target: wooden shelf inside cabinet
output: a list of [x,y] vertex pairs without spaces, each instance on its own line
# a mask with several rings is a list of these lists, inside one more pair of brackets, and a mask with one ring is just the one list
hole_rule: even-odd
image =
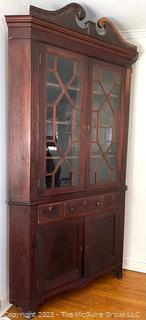
[[[63,87],[58,84],[54,84],[54,83],[47,82],[47,86],[57,88],[63,89],[61,88]],[[70,86],[69,87],[68,89],[76,92],[77,90],[77,92],[82,90],[79,88],[74,87]]]
[[[95,95],[102,96],[105,94],[103,93],[104,94],[100,93],[99,93],[95,91],[93,91],[94,96]],[[118,95],[110,94],[110,97],[117,99],[120,97]]]
[[[50,160],[54,160],[57,159],[55,160],[60,159],[62,158],[58,157],[54,157],[56,156],[52,157],[46,157],[46,159]],[[78,157],[74,156],[65,156],[65,159],[68,159],[66,160],[71,159],[78,159]]]
[[[55,124],[68,125],[70,124],[70,121],[66,120],[68,121],[55,121]],[[51,120],[46,120],[46,123],[54,125],[53,124],[53,119]]]

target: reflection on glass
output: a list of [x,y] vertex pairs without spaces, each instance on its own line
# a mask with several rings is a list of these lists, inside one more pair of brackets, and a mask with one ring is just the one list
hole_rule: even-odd
[[47,138],[49,136],[53,138],[53,123],[47,123],[46,126],[46,130],[47,130],[46,134]]
[[93,69],[92,80],[92,118],[91,139],[91,143],[90,152],[91,156],[90,161],[90,183],[93,184],[97,183],[102,184],[106,184],[116,180],[117,179],[118,157],[119,133],[120,107],[121,83],[121,73],[116,71],[113,69],[100,65],[94,65]]
[[120,87],[118,87],[116,86],[112,91],[111,96],[110,94],[109,100],[111,104],[112,108],[115,113],[119,113],[120,103]]
[[115,83],[114,74],[113,70],[107,68],[103,68],[102,71],[102,83],[104,88],[107,94],[108,93],[109,93],[114,86]]
[[73,61],[70,59],[68,59],[64,57],[58,57],[57,66],[57,71],[60,77],[64,84],[67,84],[72,77],[73,73]]
[[106,102],[103,106],[99,114],[100,121],[100,125],[103,126],[110,126],[108,127],[112,126],[113,120],[113,114],[109,104]]
[[53,108],[49,106],[47,108],[47,121],[52,122],[53,120]]
[[55,86],[53,87],[52,85],[48,85],[48,93],[47,98],[48,104],[52,104],[56,102],[56,101],[59,97],[62,91],[63,90],[59,87],[55,87]]
[[48,83],[49,85],[57,87],[57,86],[60,87],[60,85],[57,78],[55,73],[51,71],[49,71],[48,74]]
[[100,167],[98,171],[97,180],[99,180],[99,183],[107,183],[110,177],[110,169],[106,161],[103,160]]
[[47,90],[46,122],[46,188],[60,188],[72,186],[76,186],[80,184],[80,134],[81,116],[82,94],[82,74],[83,72],[82,63],[60,56],[48,55],[48,65],[47,84],[46,82]]
[[95,67],[94,65],[93,72],[93,79],[98,81],[99,79],[100,81],[100,69],[98,65],[96,65]]
[[82,78],[83,71],[83,67],[82,63],[78,63],[80,62],[76,63],[75,67],[75,71],[77,75],[77,76]]
[[112,128],[105,128],[101,127],[103,128],[99,128],[99,132],[98,136],[100,144],[101,147],[104,152],[107,151],[107,150],[111,144],[112,140]]
[[54,68],[55,56],[51,54],[49,54],[48,57],[48,68]]
[[103,104],[105,100],[105,98],[104,93],[101,87],[100,83],[94,81],[93,86],[93,109],[96,111],[98,111],[101,107]]
[[116,169],[117,165],[117,154],[108,154],[107,157],[108,162],[112,168],[112,169]]
[[72,83],[70,87],[68,88],[68,92],[69,96],[71,99],[74,105],[74,106],[79,108],[81,105],[81,92],[82,84],[81,86],[82,81],[79,77],[78,79],[75,79]]
[[60,185],[60,178],[61,168],[59,164],[61,157],[60,159],[60,155],[58,151],[55,143],[50,141],[46,143],[46,174],[47,172],[46,180],[46,184],[47,188],[50,188],[52,185],[53,179],[52,181],[52,177],[55,181],[54,180],[55,185],[59,187]]

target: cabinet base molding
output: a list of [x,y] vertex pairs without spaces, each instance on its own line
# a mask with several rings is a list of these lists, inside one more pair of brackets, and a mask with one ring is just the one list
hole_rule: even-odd
[[25,300],[21,299],[22,300],[16,299],[10,299],[10,303],[21,309],[23,313],[25,318],[33,318],[37,313],[39,309],[39,308],[48,298],[53,297],[64,292],[74,289],[80,289],[84,287],[89,283],[94,280],[95,280],[104,275],[113,272],[117,277],[118,279],[122,278],[116,274],[122,272],[122,264],[114,266],[113,266],[112,266],[95,274],[71,283],[69,283],[64,286],[46,292],[41,295],[37,298],[36,298],[31,304],[29,299]]

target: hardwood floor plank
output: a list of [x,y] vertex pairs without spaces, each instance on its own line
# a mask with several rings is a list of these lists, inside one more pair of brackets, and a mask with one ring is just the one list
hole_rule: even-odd
[[[43,320],[48,319],[45,313],[50,312],[54,312],[54,317],[51,318],[54,320],[68,319],[72,318],[80,320],[81,319],[116,319],[135,319],[146,320],[146,274],[125,270],[123,279],[118,280],[112,275],[107,275],[97,280],[92,282],[84,288],[76,290],[61,294],[53,298],[48,299],[39,309],[40,314],[37,315],[34,319],[38,320],[43,318]],[[8,311],[12,314],[20,312],[14,305]],[[67,312],[73,316],[65,316]],[[82,315],[78,314],[74,314],[81,311]],[[23,319],[24,318],[19,316],[17,319]],[[87,312],[86,317],[82,314]],[[44,316],[41,316],[43,312],[44,312]],[[98,313],[95,317],[94,313]],[[13,319],[16,319],[14,316]]]

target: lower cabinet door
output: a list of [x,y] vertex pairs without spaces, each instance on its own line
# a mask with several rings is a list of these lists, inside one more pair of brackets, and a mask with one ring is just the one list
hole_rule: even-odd
[[103,270],[115,264],[115,240],[116,232],[115,228],[116,224],[116,215],[112,214],[103,215],[95,214],[96,215],[89,216],[85,218],[85,272],[85,276],[91,275],[98,272]]
[[40,292],[51,290],[77,280],[82,277],[83,251],[83,228],[84,218],[76,218],[48,224],[43,224],[39,226],[39,232],[38,255],[38,288]]

